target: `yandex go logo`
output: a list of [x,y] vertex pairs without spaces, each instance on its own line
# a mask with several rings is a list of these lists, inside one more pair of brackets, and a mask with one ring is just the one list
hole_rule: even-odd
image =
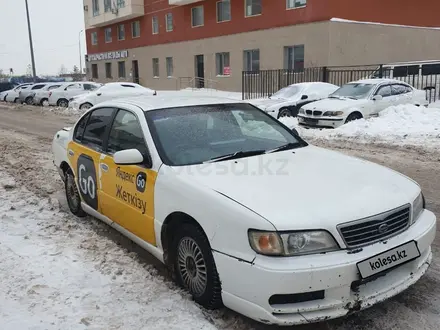
[[77,172],[78,184],[81,196],[84,202],[91,207],[96,210],[98,209],[97,183],[96,176],[96,172],[94,162],[92,158],[83,154],[79,156],[77,166]]
[[147,177],[146,178],[146,173],[143,172],[139,172],[136,177],[136,187],[138,191],[142,193],[145,192]]

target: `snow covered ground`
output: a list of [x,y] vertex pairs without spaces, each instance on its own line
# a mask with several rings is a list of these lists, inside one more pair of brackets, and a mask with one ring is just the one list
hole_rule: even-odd
[[440,150],[440,108],[431,107],[427,108],[410,105],[400,105],[391,107],[381,112],[378,117],[358,120],[344,125],[336,129],[307,129],[298,126],[298,122],[296,118],[282,118],[281,121],[290,127],[296,128],[303,137],[314,139],[325,139],[348,140],[363,143],[385,143],[390,145],[405,146],[415,146],[430,150],[433,149]]

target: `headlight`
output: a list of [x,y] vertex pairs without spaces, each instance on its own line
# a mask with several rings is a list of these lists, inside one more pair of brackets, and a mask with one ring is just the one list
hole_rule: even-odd
[[342,111],[328,111],[324,113],[323,116],[339,116],[343,115],[344,112]]
[[299,111],[299,114],[305,114],[305,110],[301,108]]
[[314,231],[307,231],[285,232],[281,233],[273,232],[266,232],[251,230],[249,230],[249,241],[251,246],[257,253],[265,255],[286,256],[290,256],[321,253],[338,250],[339,247],[332,235],[325,231],[318,230]]
[[425,208],[425,200],[423,194],[424,193],[420,193],[413,203],[412,210],[411,225],[415,223]]

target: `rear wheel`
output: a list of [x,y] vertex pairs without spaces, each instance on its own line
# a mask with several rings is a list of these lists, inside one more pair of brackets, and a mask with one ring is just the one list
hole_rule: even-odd
[[67,108],[69,103],[68,100],[64,99],[60,99],[59,101],[58,99],[57,105],[60,107]]
[[25,99],[25,103],[28,105],[32,105],[33,103],[33,97],[30,96]]
[[363,118],[362,114],[361,114],[358,112],[353,112],[355,113],[351,113],[347,118],[345,123],[346,123],[356,120],[361,119]]
[[76,216],[81,217],[85,217],[86,215],[81,206],[81,198],[75,182],[75,179],[73,175],[69,170],[66,174],[65,187],[66,197],[69,208],[72,213]]
[[184,224],[176,229],[174,241],[174,265],[177,277],[178,284],[185,288],[193,297],[197,303],[208,309],[214,309],[222,307],[221,290],[221,284],[209,243],[207,238],[201,229],[194,225],[190,224]]
[[49,106],[49,102],[48,99],[43,99],[40,101],[40,105],[45,107]]

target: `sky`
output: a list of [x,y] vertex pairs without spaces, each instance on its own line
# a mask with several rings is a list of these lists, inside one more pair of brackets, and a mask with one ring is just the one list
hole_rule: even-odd
[[[80,67],[79,40],[81,40],[82,63],[84,68],[85,40],[85,32],[79,33],[84,29],[83,0],[28,0],[35,57],[35,65],[38,75],[45,75],[58,74],[63,64],[69,72],[73,70],[74,65]],[[31,61],[25,6],[25,0],[0,0],[0,67],[5,73],[9,73],[9,69],[13,68],[15,74],[25,74]]]

